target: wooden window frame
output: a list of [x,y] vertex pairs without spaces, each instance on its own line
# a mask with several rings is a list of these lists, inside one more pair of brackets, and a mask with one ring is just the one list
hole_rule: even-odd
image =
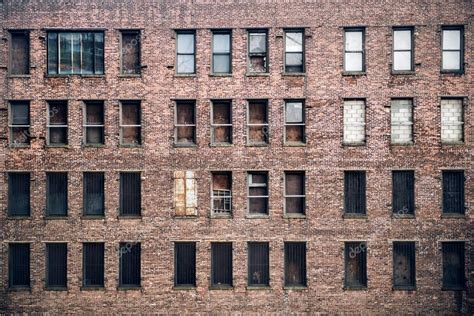
[[[193,147],[197,146],[197,107],[196,100],[176,100],[174,103],[174,145],[177,147]],[[178,124],[178,104],[185,104],[192,105],[194,110],[194,118],[193,116],[194,122],[190,124],[184,123],[186,124]],[[182,143],[178,142],[178,127],[192,127],[194,131],[194,138],[192,143]]]
[[[194,75],[197,73],[196,60],[196,54],[197,38],[196,30],[177,30],[175,31],[176,37],[176,57],[175,55],[176,61],[176,75],[182,75],[186,76],[187,75]],[[178,37],[181,35],[185,35],[183,34],[192,35],[193,35],[194,48],[193,49],[193,54],[187,53],[179,53],[178,48]],[[193,56],[193,71],[191,72],[181,72],[179,71],[178,58],[179,55],[192,56]]]
[[[126,30],[120,30],[120,75],[123,76],[141,76],[142,60],[142,55],[141,51],[142,45],[141,46],[142,37],[141,30],[132,29],[128,29]],[[123,35],[125,34],[136,34],[137,43],[138,49],[138,66],[137,71],[139,72],[131,73],[126,73],[125,74],[123,65],[124,57],[123,59],[124,52],[123,54],[124,49],[123,44]]]
[[[138,147],[142,146],[143,142],[142,123],[142,104],[141,100],[121,100],[119,110],[119,118],[120,140],[120,146],[127,147]],[[139,124],[123,124],[123,103],[134,103],[138,108],[138,116]],[[124,135],[123,129],[126,128],[131,128],[129,127],[135,128],[139,128],[139,136],[138,143],[125,143],[123,139],[123,133]],[[104,109],[104,117],[105,115],[105,107]],[[105,116],[104,119],[105,121]]]
[[[415,28],[412,26],[398,26],[392,28],[392,72],[393,74],[415,72],[414,55],[415,52],[414,47],[415,42],[414,38],[414,34]],[[411,47],[409,50],[405,49],[395,49],[395,32],[397,32],[398,31],[410,31],[410,42]],[[396,70],[395,67],[395,53],[398,52],[410,52],[410,69],[406,70]]]
[[[283,176],[284,186],[283,194],[284,200],[284,210],[285,216],[299,216],[297,215],[304,217],[306,216],[306,172],[301,170],[286,170],[288,171],[284,171],[284,178]],[[298,174],[302,176],[303,178],[303,185],[302,190],[304,194],[302,195],[289,195],[285,192],[287,192],[287,182],[286,182],[288,173],[289,174]],[[301,213],[288,213],[287,210],[287,198],[302,198],[304,202],[303,208],[303,212]]]
[[[306,145],[306,109],[305,100],[291,100],[289,99],[284,101],[284,109],[283,113],[284,117],[284,138],[283,140],[285,145]],[[302,107],[302,122],[300,123],[287,123],[287,107],[288,103],[301,103]],[[287,127],[290,126],[302,126],[303,130],[302,141],[291,141],[287,140]]]
[[[105,106],[104,101],[96,100],[98,101],[92,100],[88,100],[83,102],[83,144],[86,146],[98,146],[105,145]],[[88,124],[87,117],[88,116],[87,107],[94,103],[101,104],[102,108],[102,112],[103,120],[102,124]],[[88,128],[102,128],[102,136],[103,142],[101,143],[91,143],[87,142],[87,132]],[[120,114],[120,120],[121,118],[121,112]]]
[[[9,145],[12,147],[31,147],[31,106],[30,101],[26,100],[12,100],[8,102],[8,118],[9,140]],[[25,125],[26,124],[13,124],[13,109],[16,105],[25,103],[28,108],[28,120],[29,124]],[[24,138],[27,138],[27,142],[14,142],[13,131],[14,128],[26,128],[27,134]]]
[[[364,74],[366,71],[366,44],[365,46],[366,38],[366,28],[364,27],[345,27],[344,30],[344,39],[343,48],[344,46],[343,55],[343,69],[344,73],[351,74]],[[362,50],[352,51],[347,51],[346,48],[346,33],[348,32],[361,32],[362,34]],[[362,60],[362,69],[360,70],[346,70],[346,54],[349,53],[359,53],[363,56],[361,56]]]
[[[285,74],[303,74],[306,72],[305,61],[305,29],[285,29],[284,32],[284,62],[283,60],[284,69],[283,69]],[[288,34],[286,33],[300,33],[302,34],[302,38],[301,51],[297,52],[288,52],[287,49],[286,43],[287,39],[286,35]],[[302,58],[301,71],[288,71],[287,59],[287,55],[290,54],[297,54],[297,53],[301,54]],[[295,67],[297,66],[292,66]]]
[[[30,30],[9,30],[9,46],[8,67],[8,75],[12,77],[29,77],[31,74],[30,67],[31,69],[31,47]],[[18,34],[20,33],[25,33],[25,35],[27,39],[28,46],[27,57],[28,72],[24,74],[13,74],[12,72],[13,58],[12,48],[13,44],[13,40],[14,34]]]
[[[69,103],[65,100],[51,100],[47,102],[47,106],[46,129],[47,133],[46,142],[47,146],[52,147],[61,147],[69,145],[69,123],[68,125],[69,117]],[[51,108],[58,104],[60,104],[65,106],[66,110],[66,124],[51,124],[50,119],[51,121],[51,113],[55,111]],[[66,128],[66,143],[51,143],[51,128],[59,128],[57,129]]]
[[[269,202],[270,192],[269,185],[270,181],[269,172],[264,170],[252,170],[247,172],[246,178],[247,182],[247,212],[248,216],[259,217],[267,217],[269,216],[270,206]],[[250,199],[253,198],[265,198],[266,200],[266,208],[267,212],[265,213],[251,213],[250,210]],[[251,185],[250,178],[251,175],[257,173],[262,173],[266,174],[266,183],[264,184],[255,184]],[[257,196],[250,195],[250,189],[253,188],[263,188],[264,186],[267,190],[267,194],[265,195],[255,195]]]
[[[463,25],[442,25],[441,28],[441,68],[441,73],[445,73],[464,74],[465,68],[465,41],[465,31]],[[444,30],[460,30],[460,50],[444,49],[443,44]],[[460,51],[460,69],[443,69],[443,54],[446,50],[447,52],[451,51],[454,52]]]
[[[212,33],[212,51],[211,64],[212,74],[221,75],[231,75],[232,73],[232,30],[228,29],[223,29],[221,30],[213,30]],[[228,35],[229,37],[229,50],[227,53],[223,52],[217,52],[217,54],[214,50],[214,35]],[[228,56],[229,60],[229,72],[216,72],[215,70],[214,61],[214,57],[216,56]]]
[[[268,146],[270,143],[270,126],[269,121],[270,113],[270,108],[268,100],[264,99],[256,99],[254,100],[247,100],[246,113],[246,142],[247,146]],[[265,103],[266,111],[266,123],[250,123],[250,103]],[[261,127],[262,129],[266,129],[266,142],[256,142],[250,140],[250,128],[251,126]]]
[[[248,29],[247,32],[247,72],[250,74],[265,74],[269,73],[269,33],[268,29]],[[252,34],[265,34],[265,52],[263,53],[251,53],[250,50],[250,38]],[[251,58],[255,56],[256,57],[264,57],[265,59],[265,71],[259,72],[251,71]]]
[[[212,100],[211,103],[211,143],[214,145],[232,145],[233,143],[233,115],[232,101],[230,100]],[[230,123],[225,124],[221,123],[214,123],[214,105],[219,103],[223,104],[225,103],[229,108],[229,117]],[[218,127],[228,127],[230,130],[230,142],[217,142],[215,139],[215,129]]]

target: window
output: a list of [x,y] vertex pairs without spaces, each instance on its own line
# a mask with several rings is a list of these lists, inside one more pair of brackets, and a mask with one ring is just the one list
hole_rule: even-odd
[[284,247],[285,252],[284,256],[285,262],[285,285],[290,287],[295,286],[306,286],[306,242],[285,242]]
[[285,201],[285,210],[286,214],[296,214],[305,215],[305,172],[285,172],[285,191],[284,195]]
[[395,99],[391,101],[391,140],[392,144],[413,144],[413,114],[412,99]]
[[262,287],[269,286],[269,242],[248,242],[248,286],[258,286]]
[[454,170],[450,171],[442,171],[443,193],[443,214],[464,214],[465,208],[464,185],[465,179],[464,175],[464,171],[460,170]]
[[290,144],[293,143],[298,143],[302,144],[305,143],[305,109],[303,101],[285,101],[285,142]]
[[461,290],[465,288],[465,242],[442,242],[443,264],[443,289],[452,290]]
[[29,101],[11,101],[9,109],[10,110],[9,117],[10,144],[15,145],[30,145],[30,106]]
[[8,216],[30,216],[30,173],[16,172],[7,172],[8,178]]
[[141,216],[141,177],[140,172],[120,172],[120,216]]
[[212,56],[212,67],[213,73],[220,74],[227,74],[231,73],[231,31],[213,31]]
[[174,200],[175,212],[176,216],[197,216],[197,186],[194,171],[190,170],[185,171],[174,171]]
[[211,255],[212,259],[211,266],[211,286],[215,288],[226,287],[232,287],[233,283],[233,276],[232,272],[233,268],[232,257],[232,243],[226,243],[211,243]]
[[140,287],[141,281],[141,247],[140,243],[120,243],[120,287]]
[[217,144],[232,144],[232,106],[231,101],[225,101],[217,100],[212,102],[212,121],[211,125],[212,139],[212,143]]
[[83,287],[104,287],[104,243],[83,243]]
[[67,173],[63,172],[47,172],[46,175],[47,180],[46,187],[47,196],[46,197],[46,216],[57,216],[61,217],[63,216],[67,216],[68,206],[68,199],[67,195],[68,187],[68,180]]
[[343,140],[344,144],[351,145],[361,145],[365,144],[365,100],[345,100],[344,103],[344,123]]
[[30,288],[30,244],[26,243],[9,243],[9,262],[9,275],[9,288]]
[[104,172],[84,172],[83,177],[83,207],[83,211],[85,216],[104,216]]
[[196,72],[195,59],[195,31],[177,31],[177,74],[193,74]]
[[68,107],[66,101],[49,101],[48,104],[48,119],[47,123],[48,137],[48,145],[68,145]]
[[350,214],[355,215],[366,215],[366,175],[365,171],[344,171],[344,209],[346,215]]
[[185,287],[196,287],[196,242],[175,242],[175,286],[178,287],[180,286]]
[[464,67],[464,30],[462,26],[446,26],[442,28],[442,71],[451,72],[462,72]]
[[414,179],[414,171],[404,171],[392,171],[392,210],[394,216],[409,215],[414,215],[415,202]]
[[211,197],[212,203],[212,209],[213,215],[232,215],[232,176],[231,172],[212,172],[212,193]]
[[104,32],[48,32],[48,54],[48,74],[80,74],[87,75],[92,74],[99,75],[104,74]]
[[267,30],[255,30],[248,32],[248,36],[249,40],[248,45],[248,52],[249,56],[248,65],[248,71],[252,73],[264,73],[268,72],[268,57],[267,46]]
[[84,105],[84,143],[87,145],[99,145],[104,144],[104,105],[103,101],[86,101]]
[[141,116],[140,101],[121,101],[121,118],[120,122],[121,142],[122,145],[141,145]]
[[29,31],[24,30],[22,31],[11,31],[10,57],[10,75],[27,75],[31,72],[29,71],[30,65],[30,42],[29,38],[30,36]]
[[367,287],[367,269],[366,265],[367,257],[367,246],[365,242],[345,242],[345,288],[363,288]]
[[304,30],[285,30],[285,72],[290,73],[304,73]]
[[345,40],[344,51],[344,70],[347,72],[365,72],[365,30],[362,28],[350,28],[345,30],[345,35],[344,42]]
[[441,99],[441,139],[442,143],[462,143],[464,139],[463,104],[463,99]]
[[196,144],[196,109],[194,101],[177,101],[176,106],[175,131],[175,144],[180,145],[192,145]]
[[414,71],[413,54],[413,27],[398,27],[393,29],[393,71]]
[[247,143],[255,145],[264,145],[268,144],[269,140],[268,110],[268,105],[267,101],[248,101],[247,122]]
[[132,74],[140,74],[141,70],[140,59],[140,44],[141,40],[140,31],[127,30],[121,32],[121,57],[122,67],[121,69],[122,73],[127,75]]
[[393,287],[396,289],[414,289],[416,284],[416,279],[415,274],[416,270],[415,265],[415,242],[393,242]]
[[46,246],[46,286],[49,288],[67,288],[67,243],[47,243]]
[[248,210],[249,214],[253,214],[268,215],[268,172],[248,172]]

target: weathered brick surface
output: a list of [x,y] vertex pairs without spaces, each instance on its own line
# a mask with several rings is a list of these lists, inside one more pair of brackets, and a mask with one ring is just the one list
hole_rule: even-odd
[[[474,255],[473,251],[472,96],[474,39],[472,29],[472,2],[468,0],[351,0],[277,1],[263,0],[227,1],[183,0],[172,1],[146,0],[129,1],[1,0],[0,6],[2,17],[2,35],[0,61],[2,95],[0,167],[2,171],[25,170],[32,172],[32,217],[24,220],[8,219],[6,215],[6,176],[0,177],[0,232],[2,239],[0,258],[0,311],[17,312],[86,313],[142,313],[305,312],[374,313],[472,314]],[[105,28],[105,77],[46,77],[46,28]],[[466,272],[469,290],[457,293],[440,290],[442,273],[440,243],[444,240],[466,240]],[[440,27],[443,23],[465,25],[465,75],[440,74]],[[392,290],[392,240],[416,240],[417,290],[409,292]],[[343,245],[346,240],[366,240],[368,248],[368,289],[357,291],[343,290]],[[10,241],[31,241],[32,291],[7,291],[7,246]],[[466,169],[466,217],[441,218],[441,169]],[[415,169],[416,219],[398,219],[391,216],[391,173],[393,169]],[[308,288],[304,290],[284,290],[283,285],[283,241],[307,240]],[[106,288],[101,291],[81,291],[82,265],[82,245],[83,241],[106,241]],[[173,242],[177,240],[197,240],[197,286],[195,290],[179,291],[173,289]],[[132,240],[142,241],[142,290],[118,291],[118,242]],[[143,172],[143,219],[118,219],[119,171],[138,170]],[[367,219],[343,219],[343,171],[350,169],[367,170]],[[246,289],[246,241],[270,241],[270,290],[255,291]],[[232,241],[234,246],[234,289],[225,291],[210,290],[210,241]],[[64,220],[45,220],[45,171],[64,170],[69,172],[69,217]],[[173,148],[173,99],[197,99],[197,148]],[[391,75],[392,25],[415,25],[415,75]],[[68,241],[68,291],[44,291],[45,241]],[[360,76],[343,76],[343,26],[366,26],[367,74]],[[32,148],[16,149],[8,148],[7,101],[31,99]],[[198,217],[191,219],[174,218],[173,199],[173,172],[194,169],[198,187]],[[441,96],[464,96],[465,140],[464,145],[441,145]],[[269,170],[270,215],[268,219],[246,219],[246,170]],[[106,216],[103,220],[82,219],[82,171],[105,170]],[[283,174],[284,170],[306,170],[307,219],[288,219],[283,217]],[[245,146],[246,99],[269,99],[270,146],[266,147]],[[120,77],[119,30],[123,28],[143,29],[142,63],[147,66],[139,78]],[[69,99],[69,148],[45,148],[46,100]],[[142,99],[143,146],[138,148],[119,147],[119,99]],[[8,46],[7,29],[31,29],[31,77],[13,78],[7,76]],[[283,100],[292,98],[306,99],[307,147],[283,147]],[[106,145],[101,148],[81,148],[83,99],[105,99],[105,121]],[[410,146],[391,146],[390,99],[399,97],[414,98],[414,143]],[[283,27],[306,27],[306,76],[283,76]],[[246,76],[246,28],[269,27],[269,76]],[[210,99],[232,99],[234,144],[228,147],[210,147]],[[176,27],[197,29],[197,76],[179,77],[174,74],[175,45],[173,31]],[[366,99],[366,146],[343,147],[343,99]],[[210,191],[212,170],[233,171],[233,217],[229,219],[210,219]],[[232,28],[232,77],[210,77],[211,28]]]

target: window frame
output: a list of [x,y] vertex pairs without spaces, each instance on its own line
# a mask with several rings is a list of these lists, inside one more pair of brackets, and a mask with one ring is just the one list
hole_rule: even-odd
[[[196,288],[197,284],[197,264],[196,266],[197,259],[196,261],[197,253],[197,242],[193,241],[175,241],[174,244],[174,288],[181,288],[185,289],[190,288]],[[194,251],[193,261],[194,269],[194,277],[193,275],[194,283],[192,284],[184,284],[178,283],[178,264],[179,266],[178,259],[178,244],[193,245]]]
[[[415,56],[415,41],[414,37],[415,31],[415,27],[413,26],[395,26],[393,27],[392,28],[392,65],[391,70],[392,68],[392,74],[410,73],[415,71],[414,54]],[[395,32],[397,32],[398,31],[410,31],[410,40],[411,46],[410,50],[405,49],[401,50],[396,50],[395,47]],[[410,52],[410,69],[408,70],[396,70],[395,67],[395,53],[398,52]]]
[[[226,99],[222,100],[218,99],[213,99],[215,100],[211,100],[211,108],[210,106],[211,114],[211,120],[210,124],[211,130],[211,144],[214,145],[221,146],[232,145],[233,143],[233,111],[232,100],[228,100]],[[230,123],[228,124],[223,124],[219,123],[219,124],[214,123],[214,105],[219,103],[223,104],[225,103],[229,108],[229,117]],[[218,127],[228,127],[230,130],[230,142],[217,142],[215,139],[215,128],[217,128]],[[195,114],[196,116],[196,112],[195,110]]]
[[[175,30],[175,60],[176,58],[175,65],[175,75],[187,76],[191,76],[196,75],[197,71],[196,59],[197,51],[196,53],[197,43],[197,34],[196,30],[190,29],[178,29],[180,30]],[[179,53],[178,50],[178,39],[179,35],[181,35],[184,34],[193,35],[193,39],[194,45],[193,50],[193,54],[185,53]],[[178,57],[179,55],[193,56],[193,71],[191,72],[179,72]]]
[[[8,103],[8,118],[9,140],[9,147],[30,147],[31,145],[31,102],[28,100],[9,100]],[[13,108],[17,105],[21,105],[23,104],[27,105],[28,111],[28,120],[29,124],[25,125],[26,124],[13,124]],[[13,128],[25,128],[27,132],[26,139],[27,137],[27,142],[21,142],[15,143],[13,135],[14,137]]]
[[[67,276],[68,272],[68,244],[65,242],[46,242],[45,245],[45,289],[50,290],[67,290],[68,286],[68,280]],[[66,280],[65,278],[66,283],[65,286],[59,286],[55,285],[53,286],[49,284],[49,269],[50,261],[49,246],[52,245],[63,245],[65,246],[66,254],[65,252],[66,260],[65,270],[66,276]]]
[[[119,171],[119,201],[118,216],[121,218],[141,218],[143,215],[143,183],[142,179],[143,171]],[[133,174],[138,177],[139,182],[138,183],[139,186],[138,191],[139,196],[138,205],[139,206],[138,213],[132,214],[128,212],[124,213],[124,206],[123,204],[125,197],[123,192],[124,188],[123,186],[124,180],[122,180],[122,176],[126,174]]]
[[[466,126],[465,117],[465,102],[464,97],[462,97],[444,96],[440,98],[440,112],[441,128],[440,135],[441,144],[444,145],[461,144],[465,144],[465,124]],[[443,101],[453,101],[451,100],[456,100],[460,102],[461,114],[461,122],[459,122],[459,125],[461,125],[461,140],[452,142],[448,141],[442,139],[443,117],[442,113]],[[450,123],[451,126],[454,123]]]
[[[283,246],[283,255],[284,259],[283,266],[284,271],[283,274],[283,281],[285,289],[289,289],[296,288],[296,289],[303,288],[307,288],[308,286],[308,247],[308,241],[284,241]],[[301,272],[304,278],[301,284],[291,283],[287,282],[288,264],[288,252],[290,245],[304,245],[304,257],[302,262],[303,264],[304,271]]]
[[[306,217],[306,190],[306,179],[306,171],[304,170],[287,170],[285,171],[284,172],[283,179],[284,183],[283,187],[284,212],[285,216],[290,217]],[[305,195],[289,195],[286,193],[287,189],[287,182],[286,182],[288,173],[289,174],[297,174],[302,176],[303,178],[303,185],[302,190],[304,194]],[[301,213],[288,213],[287,210],[287,198],[302,198],[303,200],[303,212]]]
[[[119,243],[119,282],[118,287],[122,289],[128,289],[141,288],[142,284],[142,249],[140,241],[126,241]],[[126,245],[131,245],[131,247],[139,247],[137,252],[139,266],[138,267],[138,275],[139,277],[138,284],[125,284],[123,281],[124,273],[123,269],[124,263],[124,255],[127,254],[132,255],[132,251],[130,247],[125,254],[122,250],[123,248],[128,246]]]
[[[247,203],[247,216],[254,217],[263,217],[265,218],[270,216],[270,190],[269,186],[270,180],[270,176],[268,170],[251,170],[246,172],[246,177],[247,199],[246,197]],[[250,198],[266,198],[266,213],[254,213],[250,212]],[[256,173],[262,173],[266,174],[266,184],[259,184],[250,186],[250,175]],[[264,186],[267,190],[267,195],[263,196],[256,196],[250,195],[250,188],[260,188]]]
[[[367,261],[368,245],[367,241],[345,241],[344,244],[344,289],[349,290],[353,290],[368,289],[368,278]],[[364,246],[364,250],[359,251],[358,255],[362,254],[364,259],[358,259],[363,261],[364,265],[359,267],[359,271],[362,283],[361,285],[352,285],[348,283],[348,255],[350,252],[351,245],[358,244],[358,247]]]
[[[8,245],[8,273],[8,289],[13,290],[31,290],[31,284],[32,282],[31,277],[32,273],[31,272],[31,263],[32,259],[31,256],[32,248],[30,242],[9,242]],[[28,268],[28,284],[24,284],[18,285],[13,284],[13,270],[11,270],[13,265],[12,247],[15,245],[19,245],[23,246],[28,247],[28,252],[27,250],[28,258],[27,266]]]
[[[105,172],[101,171],[84,171],[83,173],[82,171],[83,189],[82,214],[83,217],[94,218],[94,217],[99,218],[104,218],[105,216],[106,211],[105,206],[105,196],[106,198],[105,189],[105,182],[106,178],[105,176]],[[103,196],[102,209],[102,214],[98,215],[96,214],[90,214],[86,213],[86,206],[85,208],[86,202],[86,174],[101,174],[103,177],[103,181],[102,192]]]
[[[305,74],[306,72],[306,68],[305,61],[306,63],[305,52],[305,29],[303,28],[289,28],[283,30],[284,32],[283,38],[284,46],[283,44],[284,49],[283,72],[286,74],[290,74],[294,75],[301,74]],[[287,52],[286,41],[287,41],[286,34],[289,33],[301,33],[302,35],[302,39],[301,52]],[[302,55],[302,58],[301,71],[297,71],[293,72],[292,71],[288,71],[287,66],[288,68],[287,61],[287,54],[295,54],[298,53]],[[298,66],[294,66],[292,67],[296,67]]]
[[[13,77],[27,77],[31,76],[31,31],[28,29],[20,30],[22,29],[11,29],[13,30],[8,30],[9,50],[8,63],[8,76]],[[20,33],[24,33],[27,40],[28,47],[27,58],[28,72],[24,74],[13,74],[12,72],[13,60],[13,54],[12,50],[13,46],[13,38],[14,34],[22,34]]]
[[[270,115],[270,107],[268,99],[249,99],[246,103],[246,145],[249,146],[257,146],[264,147],[269,146],[270,142],[270,125],[269,121]],[[261,124],[255,123],[250,123],[250,103],[265,103],[266,111],[266,115],[265,119],[266,123]],[[256,142],[250,140],[250,127],[253,126],[259,127],[257,126],[261,126],[263,131],[266,127],[266,142]]]
[[[210,279],[210,289],[213,290],[231,289],[234,288],[234,246],[233,242],[229,241],[219,241],[217,242],[211,242],[211,256]],[[215,253],[215,246],[222,245],[230,246],[230,284],[219,283],[215,283],[214,276],[215,278],[214,272],[216,268],[214,263]],[[223,266],[218,266],[221,268]]]
[[[408,98],[391,98],[390,101],[390,127],[391,129],[390,134],[391,138],[390,140],[390,144],[394,146],[413,145],[415,142],[415,133],[414,129],[415,123],[415,103],[414,98],[406,97]],[[393,101],[410,101],[411,119],[412,120],[407,123],[398,122],[398,124],[394,124],[394,122],[392,118],[392,113],[393,109],[392,104]],[[411,128],[411,141],[407,142],[394,142],[392,138],[393,134],[392,129],[393,126],[405,126],[410,124]]]
[[[105,145],[105,105],[104,101],[100,100],[84,100],[83,103],[83,136],[82,141],[84,146],[101,146]],[[95,103],[98,104],[100,103],[102,108],[102,114],[103,120],[102,124],[92,125],[88,124],[87,119],[87,106]],[[87,132],[88,128],[101,128],[102,130],[102,136],[103,142],[101,143],[91,143],[87,142]],[[120,114],[120,120],[121,118],[121,112]]]
[[[119,100],[119,130],[120,146],[125,147],[140,147],[143,145],[142,120],[142,104],[141,100]],[[123,124],[123,103],[134,103],[138,108],[138,119],[140,124],[126,124],[128,125]],[[124,135],[123,128],[139,128],[139,135],[138,143],[125,143],[123,139],[123,133]],[[104,124],[105,122],[105,107],[104,109]],[[104,129],[104,142],[105,140],[105,127]]]
[[[465,68],[465,34],[465,29],[464,25],[442,25],[441,28],[441,46],[440,44],[441,58],[440,71],[441,73],[464,74]],[[454,52],[459,50],[445,50],[443,46],[444,36],[444,30],[460,30],[460,50],[459,48],[460,56],[460,69],[443,69],[443,54],[445,51],[450,52],[448,51]]]
[[[466,201],[466,173],[464,169],[445,169],[441,170],[441,213],[443,217],[457,216],[462,217],[466,216],[466,205],[465,207]],[[461,175],[463,182],[461,196],[462,202],[462,212],[446,212],[445,209],[445,188],[444,183],[445,177],[445,173],[450,173],[461,174]]]
[[[27,218],[31,217],[31,187],[32,173],[27,171],[28,172],[20,171],[8,171],[6,172],[7,176],[7,181],[6,181],[8,186],[7,191],[7,216],[10,218]],[[25,215],[19,215],[13,214],[11,213],[10,200],[10,194],[12,193],[11,184],[11,180],[10,176],[13,174],[22,175],[27,175],[28,181],[28,213]]]
[[[466,284],[469,280],[469,278],[466,278],[466,242],[461,240],[460,241],[456,240],[450,241],[440,241],[441,259],[441,277],[442,291],[462,291],[466,290]],[[461,270],[459,274],[462,275],[462,284],[453,285],[445,284],[445,279],[444,275],[445,269],[445,246],[452,245],[457,244],[461,253],[458,254],[462,260]]]
[[[344,217],[350,218],[353,217],[367,217],[368,210],[367,209],[367,170],[354,170],[350,169],[348,170],[344,170],[344,182],[343,207]],[[346,178],[348,173],[356,173],[363,174],[364,183],[363,187],[364,189],[363,196],[363,200],[360,202],[363,204],[364,208],[362,213],[354,212],[349,212],[347,211],[349,202],[346,200],[349,198],[347,195],[349,189],[347,186],[346,182]]]
[[[284,120],[283,122],[284,126],[283,131],[283,139],[284,145],[290,146],[295,145],[300,145],[304,146],[307,144],[306,133],[306,107],[305,100],[303,99],[285,99],[284,101],[283,108],[284,106],[283,113]],[[287,107],[288,103],[301,103],[302,107],[302,123],[287,123]],[[302,126],[303,130],[302,141],[291,141],[287,140],[287,127],[290,126]]]
[[[232,171],[219,171],[215,170],[217,171],[211,171],[211,192],[210,196],[211,202],[211,216],[214,217],[232,217],[233,215],[233,206],[232,201],[233,203],[232,195],[233,191],[232,188],[232,184],[233,180]],[[229,176],[230,184],[230,195],[228,196],[218,196],[214,195],[214,175],[216,175],[217,174],[225,174]],[[224,213],[225,212],[221,212],[217,213],[214,208],[214,206],[215,200],[219,200],[217,199],[223,199],[228,200],[230,207],[229,211]]]
[[[96,241],[98,242],[82,242],[82,277],[81,288],[92,289],[105,289],[106,277],[106,246],[105,242],[101,241]],[[85,281],[86,279],[86,262],[85,245],[92,245],[90,244],[101,245],[102,245],[102,255],[103,259],[102,266],[102,284],[97,284],[87,285]]]
[[[404,291],[416,290],[416,257],[417,249],[415,241],[401,240],[399,241],[393,241],[392,244],[392,288],[395,290],[406,290]],[[410,262],[409,266],[411,278],[413,278],[411,285],[405,285],[395,284],[395,264],[396,266],[395,257],[395,245],[402,246],[409,246],[413,253],[408,254]]]
[[[69,146],[69,102],[66,100],[47,100],[46,134],[46,145],[49,147],[65,147]],[[66,125],[62,124],[51,124],[50,119],[51,121],[51,115],[52,111],[51,107],[58,104],[60,104],[65,106],[66,111]],[[51,129],[57,128],[60,129],[65,128],[66,132],[65,139],[66,139],[66,143],[51,143]]]
[[[344,27],[343,32],[344,30],[343,43],[343,73],[350,74],[350,75],[365,74],[366,72],[366,27],[362,26],[358,27]],[[347,51],[346,48],[346,33],[348,32],[361,32],[362,34],[362,50],[360,51]],[[346,70],[346,54],[349,53],[360,53],[362,54],[361,59],[362,57],[362,65],[361,70]]]
[[[61,218],[67,218],[69,215],[70,200],[69,197],[69,173],[65,171],[46,171],[46,198],[45,213],[45,217],[50,219]],[[51,214],[49,209],[48,211],[48,207],[49,191],[50,184],[48,179],[50,174],[65,174],[66,176],[66,189],[65,187],[66,193],[66,209],[64,214]]]
[[[252,75],[259,74],[268,74],[269,72],[269,31],[266,27],[262,29],[247,29],[247,73]],[[265,53],[251,53],[250,50],[250,40],[251,34],[257,34],[255,33],[265,34]],[[251,71],[251,57],[253,56],[260,56],[265,58],[265,71],[261,72],[259,72]]]
[[[175,100],[174,103],[174,146],[179,147],[197,147],[197,111],[198,109],[196,100]],[[178,124],[178,104],[187,104],[193,106],[193,118],[194,122],[191,124]],[[178,127],[193,127],[194,133],[194,138],[192,143],[182,143],[178,142]]]
[[[267,241],[250,241],[248,242],[247,243],[247,287],[252,288],[270,288],[271,279],[270,268],[271,263],[270,262],[270,243]],[[258,284],[254,283],[251,282],[251,274],[250,276],[251,268],[251,246],[256,246],[254,245],[264,246],[266,249],[266,257],[267,264],[265,268],[268,279],[267,283]]]
[[[416,177],[415,170],[411,169],[393,169],[392,171],[391,169],[392,180],[392,184],[391,182],[392,188],[391,205],[392,209],[392,217],[396,218],[411,217],[415,217],[416,211]],[[398,173],[403,173],[410,173],[413,178],[412,184],[412,192],[408,192],[411,196],[412,202],[413,203],[412,208],[413,206],[412,212],[405,212],[401,214],[400,215],[400,210],[395,210],[394,207],[394,202],[396,193],[395,192],[395,177],[394,175]]]
[[[230,29],[216,29],[211,31],[212,32],[211,43],[211,73],[214,75],[219,75],[223,76],[228,75],[232,75],[232,30]],[[228,35],[229,37],[229,52],[227,53],[221,53],[223,52],[216,53],[214,50],[214,35]],[[229,60],[229,72],[216,72],[215,70],[214,61],[214,57],[216,56],[228,56]]]
[[[139,29],[121,29],[123,30],[119,30],[120,34],[120,75],[123,76],[137,76],[137,77],[141,76],[142,70],[141,72],[142,64],[142,55],[141,51],[142,45],[142,31]],[[134,38],[138,38],[138,42],[137,47],[138,45],[138,66],[137,71],[139,72],[131,73],[124,73],[123,60],[124,62],[123,56],[124,58],[123,49],[124,51],[123,44],[123,35],[125,34],[136,34],[138,35]]]

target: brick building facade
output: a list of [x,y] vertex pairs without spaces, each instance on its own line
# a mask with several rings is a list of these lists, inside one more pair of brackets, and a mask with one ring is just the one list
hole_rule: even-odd
[[339,0],[289,1],[174,1],[142,0],[134,1],[0,0],[2,35],[0,62],[1,109],[0,246],[0,312],[109,313],[335,312],[472,314],[474,259],[473,243],[472,102],[473,2],[466,0],[406,1]]

